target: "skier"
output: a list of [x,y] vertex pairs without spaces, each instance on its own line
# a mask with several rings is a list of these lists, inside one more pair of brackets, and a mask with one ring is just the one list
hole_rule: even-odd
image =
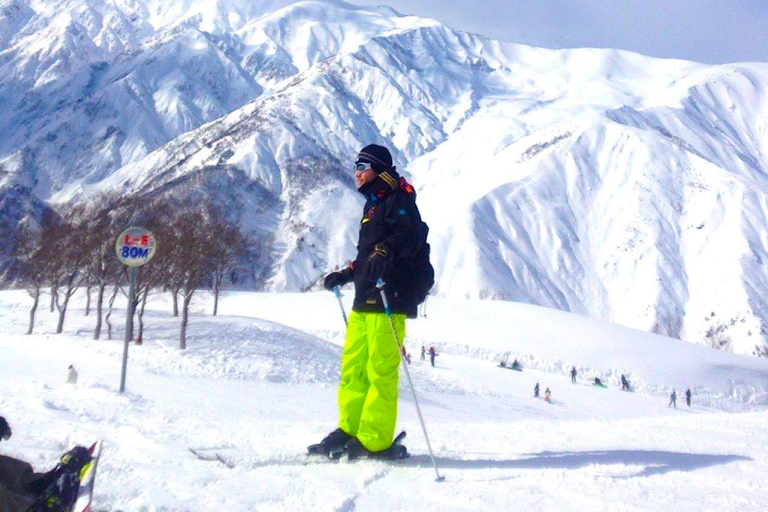
[[685,393],[686,399],[686,403],[689,408],[691,406],[691,402],[692,394],[690,388],[688,389],[687,389]]
[[[416,205],[414,188],[396,173],[389,150],[382,146],[371,144],[362,149],[355,160],[355,176],[359,192],[366,198],[360,228],[356,260],[343,270],[328,274],[323,283],[328,291],[354,280],[355,294],[352,311],[348,319],[346,338],[341,363],[341,379],[338,392],[339,426],[318,444],[309,447],[309,454],[329,454],[344,450],[351,458],[361,456],[390,457],[403,455],[404,447],[392,444],[397,414],[398,375],[399,360],[398,345],[393,336],[390,318],[396,332],[398,343],[405,339],[405,318],[416,318],[419,301],[415,287],[420,278],[410,261],[426,242],[427,230]],[[388,297],[391,316],[385,312],[377,282],[385,282],[384,291]]]
[[673,389],[671,394],[670,397],[670,402],[668,406],[669,407],[675,406],[674,407],[676,410],[676,399],[677,397],[675,389]]
[[405,345],[401,346],[401,351],[402,355],[405,359],[408,365],[412,361],[410,360],[410,356],[407,351]]
[[545,391],[545,393],[544,400],[549,403],[551,403],[551,392],[549,388],[548,387]]
[[595,377],[594,381],[594,385],[602,387],[603,385],[602,380],[597,377]]
[[426,360],[426,350],[423,344],[421,347],[421,360]]
[[576,366],[573,366],[570,372],[571,378],[571,382],[576,385],[576,381],[577,371],[575,367]]
[[69,365],[68,369],[67,382],[67,383],[76,384],[78,378],[78,374],[73,365]]
[[621,377],[622,390],[625,391],[629,391],[629,383],[624,374],[622,374]]
[[432,367],[436,366],[435,365],[435,362],[436,352],[434,348],[434,346],[430,346],[429,350],[430,362]]
[[537,398],[539,397],[540,387],[539,388],[539,383],[537,382],[534,388],[534,397]]

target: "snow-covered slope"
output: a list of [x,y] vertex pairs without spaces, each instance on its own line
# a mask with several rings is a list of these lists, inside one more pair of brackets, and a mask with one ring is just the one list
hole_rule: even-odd
[[[716,336],[731,339],[737,352],[748,353],[765,342],[768,323],[765,257],[768,246],[765,172],[768,64],[701,65],[610,50],[555,51],[501,43],[446,28],[435,21],[403,16],[387,8],[367,9],[338,2],[115,2],[103,7],[77,1],[49,9],[19,1],[5,33],[16,31],[3,51],[0,96],[10,109],[0,136],[1,188],[20,187],[58,205],[106,190],[153,195],[186,193],[190,186],[241,212],[243,228],[260,236],[268,250],[254,283],[272,290],[302,290],[312,287],[327,270],[341,265],[353,255],[359,202],[349,169],[355,151],[371,141],[391,146],[398,165],[417,185],[423,215],[430,225],[439,296],[501,298],[553,307],[701,343]],[[120,27],[121,43],[108,44],[111,27]]]
[[[169,297],[155,296],[148,304],[144,345],[130,345],[126,392],[119,394],[124,316],[121,304],[112,316],[114,340],[90,340],[94,317],[83,317],[84,295],[75,295],[63,335],[52,335],[57,317],[40,310],[34,336],[24,336],[30,298],[22,291],[0,292],[0,412],[12,425],[14,437],[0,444],[0,452],[27,460],[38,470],[47,470],[70,446],[105,440],[97,478],[94,509],[126,512],[161,509],[173,512],[225,507],[230,510],[403,510],[407,511],[496,510],[590,511],[601,509],[760,511],[768,504],[768,494],[762,483],[768,464],[764,432],[768,399],[768,361],[706,349],[561,312],[514,303],[439,299],[430,302],[427,318],[409,322],[406,343],[414,358],[410,369],[443,481],[437,484],[405,378],[401,379],[398,428],[406,430],[411,459],[400,465],[368,461],[350,464],[308,463],[303,450],[337,425],[336,397],[342,321],[335,298],[330,293],[280,294],[237,293],[224,297],[217,317],[210,317],[210,296],[194,303],[186,351],[176,349],[179,318],[172,318]],[[417,357],[421,344],[438,348],[435,368]],[[500,357],[523,361],[522,373],[496,367]],[[631,378],[635,393],[620,392],[615,378],[622,372]],[[552,404],[531,396],[535,384],[552,389]],[[198,460],[188,450],[191,446],[206,455],[220,454],[225,463]],[[64,383],[70,363],[80,372],[76,386]],[[668,408],[668,394],[674,386],[679,394],[678,409]],[[694,391],[692,408],[685,405],[682,394],[688,386]],[[604,377],[609,390],[589,385],[594,376]],[[576,386],[566,374],[573,364],[579,372]]]

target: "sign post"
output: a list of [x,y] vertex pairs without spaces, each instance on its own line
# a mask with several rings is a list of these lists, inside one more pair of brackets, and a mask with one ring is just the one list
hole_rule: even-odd
[[150,231],[140,227],[131,227],[122,232],[117,239],[115,247],[118,259],[125,265],[130,267],[129,274],[129,281],[128,302],[124,343],[120,389],[121,394],[125,389],[125,385],[127,368],[128,348],[133,335],[133,320],[136,302],[135,298],[136,292],[137,269],[149,261],[155,253],[156,243],[154,236]]

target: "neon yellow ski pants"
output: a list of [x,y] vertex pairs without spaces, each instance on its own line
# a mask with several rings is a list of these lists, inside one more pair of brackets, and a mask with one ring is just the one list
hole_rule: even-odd
[[[364,447],[372,451],[381,451],[391,446],[397,417],[397,407],[400,353],[386,314],[382,312],[359,312],[353,310],[349,317],[341,367],[341,379],[338,395],[340,417],[338,426],[350,435],[357,437]],[[400,343],[405,339],[405,315],[393,313],[392,318]]]

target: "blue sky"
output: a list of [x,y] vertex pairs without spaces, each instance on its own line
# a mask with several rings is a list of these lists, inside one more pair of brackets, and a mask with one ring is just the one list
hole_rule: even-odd
[[479,33],[496,39],[552,48],[594,47],[623,49],[657,57],[679,58],[714,64],[745,61],[768,62],[768,0],[378,0],[347,0],[359,5],[384,4],[393,7],[402,13],[434,18],[453,28]]

